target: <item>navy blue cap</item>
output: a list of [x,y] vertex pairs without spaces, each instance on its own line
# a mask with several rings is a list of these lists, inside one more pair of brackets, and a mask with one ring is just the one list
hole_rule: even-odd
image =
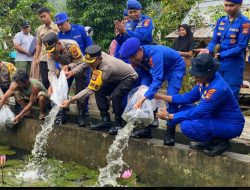
[[123,16],[128,16],[128,10],[126,9],[124,9],[123,14]]
[[63,13],[58,13],[54,16],[55,20],[55,24],[61,24],[67,21],[69,18],[66,12],[61,12]]
[[23,21],[21,27],[24,28],[31,26],[30,25],[28,21]]
[[191,66],[189,72],[191,75],[200,77],[203,76],[209,76],[214,75],[214,73],[218,70],[219,66],[219,64],[218,60],[213,58],[212,55],[203,53],[205,54],[200,54],[195,58],[191,60]]
[[141,45],[139,39],[134,37],[130,38],[125,41],[120,49],[119,53],[122,58],[128,58],[136,54],[139,49]]
[[240,4],[244,1],[242,0],[224,0],[230,2],[237,4]]
[[128,0],[126,6],[127,4],[127,9],[130,10],[141,10],[142,9],[142,5],[136,0]]

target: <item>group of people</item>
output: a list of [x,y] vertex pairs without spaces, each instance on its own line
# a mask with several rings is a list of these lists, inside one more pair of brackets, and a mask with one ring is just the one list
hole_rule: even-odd
[[[90,126],[90,130],[97,130],[108,129],[108,134],[115,135],[125,124],[121,116],[126,105],[126,97],[132,89],[141,85],[147,85],[148,89],[140,100],[134,105],[134,109],[140,109],[146,99],[161,99],[168,103],[168,108],[160,109],[154,113],[156,119],[151,125],[133,132],[131,136],[135,137],[151,138],[151,128],[158,125],[158,118],[165,119],[167,128],[164,140],[164,145],[171,146],[175,145],[175,128],[178,123],[184,135],[196,141],[190,143],[190,148],[197,149],[210,156],[219,155],[230,148],[229,140],[240,135],[243,129],[245,121],[238,104],[238,98],[240,87],[243,81],[244,61],[244,52],[248,45],[250,21],[240,12],[242,0],[224,0],[224,8],[227,15],[219,19],[216,25],[213,37],[206,49],[194,49],[194,40],[189,26],[185,24],[178,27],[179,36],[172,48],[156,44],[153,40],[153,33],[154,27],[152,18],[142,14],[142,5],[136,0],[127,0],[127,8],[124,12],[124,20],[114,22],[116,37],[112,42],[108,54],[103,51],[100,46],[94,44],[92,39],[85,31],[83,26],[71,24],[66,13],[59,13],[55,15],[55,22],[52,21],[49,9],[44,7],[38,10],[38,15],[45,24],[38,28],[36,38],[36,48],[33,62],[40,65],[42,83],[35,79],[29,78],[27,71],[18,69],[14,74],[10,74],[8,66],[0,66],[0,72],[9,72],[8,79],[11,83],[2,84],[5,79],[0,78],[4,93],[0,101],[0,108],[13,93],[17,103],[21,105],[22,109],[13,122],[17,123],[24,117],[30,114],[31,107],[36,101],[40,107],[40,119],[45,119],[45,105],[49,103],[48,98],[53,92],[51,85],[53,76],[57,76],[62,69],[68,79],[69,87],[75,79],[76,89],[76,95],[63,102],[60,111],[56,117],[55,124],[63,124],[67,121],[66,110],[70,103],[77,101],[79,113],[78,122],[80,127],[85,127],[88,113],[88,97],[95,93],[96,103],[101,115],[101,122]],[[191,91],[182,94],[178,93],[182,87],[183,80],[191,75],[196,83]],[[109,99],[111,99],[115,122],[111,122],[109,111]],[[167,87],[165,96],[157,92],[166,80]],[[27,50],[19,48],[19,52],[29,54]],[[192,59],[194,51],[200,52],[198,56]],[[13,40],[18,48],[18,36]]]

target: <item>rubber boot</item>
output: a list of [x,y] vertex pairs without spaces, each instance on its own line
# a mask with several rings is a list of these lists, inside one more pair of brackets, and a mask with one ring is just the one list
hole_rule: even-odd
[[66,115],[66,111],[64,108],[60,110],[57,115],[54,122],[55,125],[59,125],[66,124],[67,120]]
[[155,110],[154,113],[154,120],[151,124],[152,129],[153,128],[157,128],[159,126],[159,122],[157,117],[156,116],[157,110]]
[[170,146],[174,146],[175,142],[175,126],[171,127],[168,126],[166,131],[164,141],[164,145]]
[[79,127],[86,127],[86,118],[85,111],[81,110],[79,112],[78,119],[78,123]]
[[113,125],[109,130],[108,133],[111,135],[115,135],[119,132],[117,131],[123,128],[123,121],[121,117],[117,117],[116,116],[115,121]]
[[151,130],[151,126],[149,126],[142,129],[139,129],[133,132],[131,135],[132,138],[152,138]]
[[110,116],[108,112],[101,112],[101,116],[102,118],[100,122],[96,124],[91,125],[90,128],[92,130],[102,130],[108,128],[110,128],[111,127]]

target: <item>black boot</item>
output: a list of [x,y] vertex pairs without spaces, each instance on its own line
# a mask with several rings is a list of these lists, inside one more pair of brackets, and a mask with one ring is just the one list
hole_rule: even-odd
[[111,135],[115,135],[119,132],[117,131],[123,128],[123,122],[121,117],[117,118],[115,118],[115,121],[113,125],[109,130],[108,133]]
[[208,142],[190,142],[189,146],[191,149],[202,150],[205,148],[208,148],[211,144]]
[[153,128],[157,128],[159,124],[158,118],[156,116],[157,110],[155,110],[154,113],[154,120],[151,124],[152,129]]
[[61,109],[58,113],[55,119],[54,123],[55,125],[59,125],[66,124],[67,120],[66,115],[66,110],[65,109]]
[[204,149],[203,150],[204,153],[210,156],[215,156],[220,155],[224,152],[230,149],[231,147],[231,145],[228,139],[214,139],[209,147],[208,147]]
[[164,141],[164,145],[170,146],[174,146],[175,142],[175,125],[174,127],[170,127],[168,126],[166,131]]
[[86,125],[86,118],[85,111],[81,110],[80,109],[78,119],[78,123],[79,127],[85,127]]
[[108,112],[101,112],[101,116],[102,118],[101,122],[100,122],[96,124],[91,125],[90,128],[92,130],[102,130],[108,128],[110,128],[111,127],[110,116]]
[[149,126],[145,127],[145,128],[134,131],[131,135],[132,138],[152,138],[151,130],[151,126]]

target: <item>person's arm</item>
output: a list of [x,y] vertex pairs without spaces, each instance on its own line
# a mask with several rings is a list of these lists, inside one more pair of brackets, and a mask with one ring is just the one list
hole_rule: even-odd
[[[83,37],[85,48],[87,48],[89,46],[94,44],[92,38],[89,36],[87,36],[86,32],[84,28],[85,27],[82,27],[82,31]],[[84,53],[85,55],[85,52],[81,52]]]
[[191,50],[187,52],[179,51],[178,52],[181,56],[186,57],[192,57],[193,55],[193,50],[192,52]]
[[22,40],[21,38],[18,34],[14,37],[13,42],[14,48],[19,52],[23,54],[24,54],[28,55],[28,51],[26,50],[22,47],[21,48]]
[[205,97],[201,99],[199,104],[188,110],[179,112],[174,114],[173,115],[173,121],[174,119],[177,123],[182,121],[185,120],[198,119],[211,114],[217,109],[226,101],[227,101],[227,96],[228,92],[226,92],[226,94],[224,89],[218,89],[220,88],[216,89],[209,89]]
[[27,112],[30,111],[30,110],[32,107],[34,103],[38,97],[38,94],[40,90],[39,86],[35,86],[37,85],[33,86],[31,90],[31,94],[30,97],[29,102],[23,109],[16,117],[15,119],[17,122],[24,117]]
[[219,57],[221,58],[232,57],[236,55],[238,55],[245,51],[245,50],[247,47],[249,41],[250,31],[249,33],[250,26],[250,22],[244,22],[246,23],[242,24],[239,30],[239,34],[237,42],[232,48],[228,48],[228,49],[219,53]]
[[163,54],[159,52],[160,53],[156,53],[150,60],[152,66],[150,70],[150,73],[152,77],[152,82],[149,86],[148,90],[146,91],[144,95],[146,99],[152,100],[154,96],[154,94],[158,91],[162,84],[163,80],[163,74],[164,70],[163,65]]
[[154,97],[155,99],[159,99],[169,103],[179,104],[190,104],[194,103],[200,99],[200,96],[199,85],[196,85],[190,92],[182,94],[178,94],[171,96],[166,95],[158,93],[156,93]]
[[9,88],[6,92],[1,98],[0,101],[0,110],[2,107],[8,99],[14,92],[16,90],[17,86],[15,82],[12,82]]
[[216,26],[213,33],[213,36],[206,49],[208,49],[210,54],[212,54],[214,51],[215,46],[220,43],[220,36],[218,34],[218,30],[221,20],[222,19],[219,19],[216,24]]
[[38,34],[37,32],[37,37],[36,50],[34,55],[34,59],[33,57],[35,63],[38,64],[40,55],[41,54],[42,46],[42,41],[40,37],[39,38]]

